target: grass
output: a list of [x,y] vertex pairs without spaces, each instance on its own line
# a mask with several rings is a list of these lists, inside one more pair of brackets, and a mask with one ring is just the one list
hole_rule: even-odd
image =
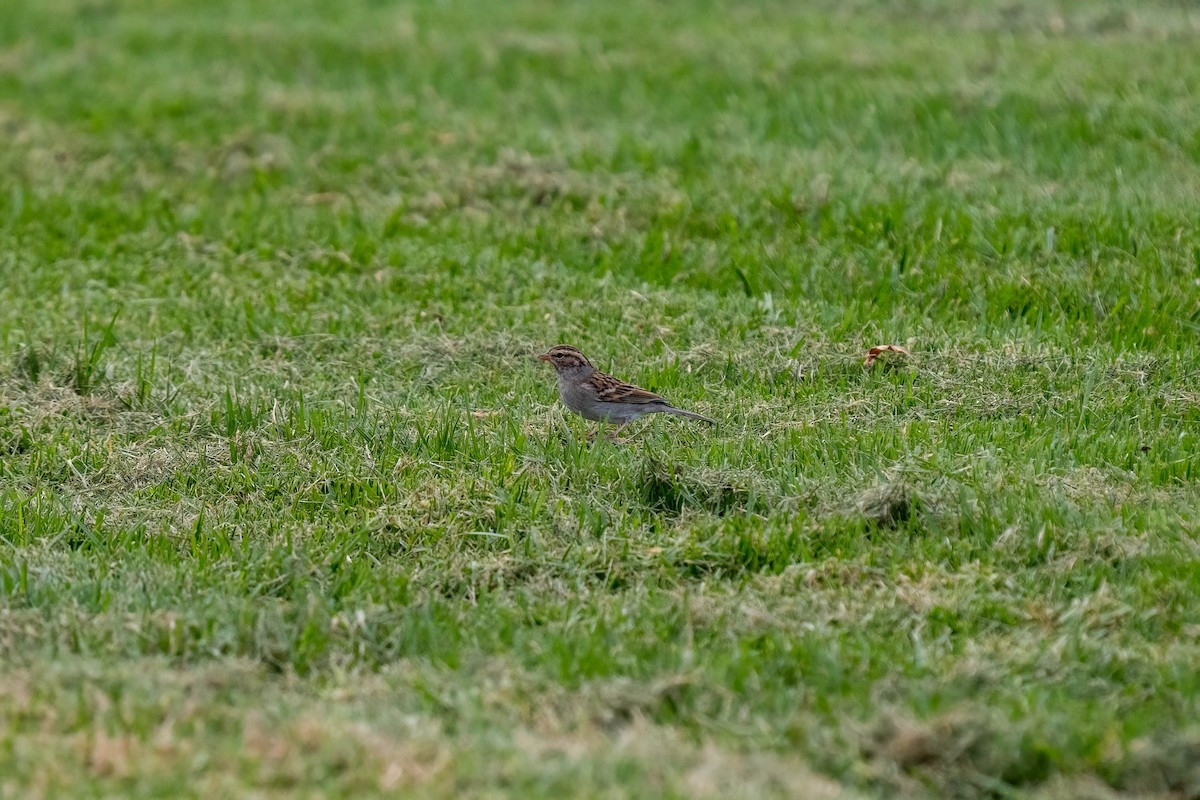
[[[1058,2],[658,3],[440,3],[9,0],[0,40],[0,571],[0,794],[16,796],[413,796],[1194,797],[1199,790],[1200,529],[1200,109],[1199,15],[1185,3]],[[583,442],[585,426],[555,405],[551,376],[532,356],[558,341],[576,344],[610,370],[722,422],[716,430],[670,418],[641,423],[632,443]],[[864,369],[867,347],[903,344],[912,358]]]

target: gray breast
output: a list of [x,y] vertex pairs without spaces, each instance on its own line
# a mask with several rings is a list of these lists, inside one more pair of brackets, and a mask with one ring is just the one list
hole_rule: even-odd
[[582,385],[583,381],[596,371],[593,367],[583,365],[557,374],[557,383],[560,399],[567,408],[589,420],[623,423],[636,418],[648,410],[644,404],[640,405],[615,402],[601,402],[594,391]]

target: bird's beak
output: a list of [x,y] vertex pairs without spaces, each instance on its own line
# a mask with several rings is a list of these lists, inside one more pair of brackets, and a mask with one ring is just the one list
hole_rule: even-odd
[[552,359],[548,353],[544,353],[537,356],[537,360],[542,361],[549,361]]

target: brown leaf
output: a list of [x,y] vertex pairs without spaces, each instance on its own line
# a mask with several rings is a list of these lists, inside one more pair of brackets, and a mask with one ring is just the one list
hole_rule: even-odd
[[908,350],[898,345],[887,344],[871,347],[864,360],[864,366],[869,367],[873,366],[883,353],[894,353],[896,358],[902,359],[910,355]]
[[320,192],[306,195],[304,201],[310,205],[331,205],[339,203],[345,197],[341,194],[336,192]]
[[476,409],[471,412],[472,416],[479,419],[483,419],[501,415],[500,411],[496,410]]

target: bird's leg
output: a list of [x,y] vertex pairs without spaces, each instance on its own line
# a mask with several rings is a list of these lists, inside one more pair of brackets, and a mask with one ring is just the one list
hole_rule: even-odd
[[587,442],[593,442],[600,438],[601,433],[605,434],[604,438],[610,441],[619,442],[623,441],[616,436],[624,427],[626,423],[615,423],[601,422],[596,430],[588,432],[587,437]]
[[611,441],[619,443],[625,443],[627,440],[620,438],[618,434],[623,431],[628,423],[628,421],[624,421],[616,424],[608,436]]

